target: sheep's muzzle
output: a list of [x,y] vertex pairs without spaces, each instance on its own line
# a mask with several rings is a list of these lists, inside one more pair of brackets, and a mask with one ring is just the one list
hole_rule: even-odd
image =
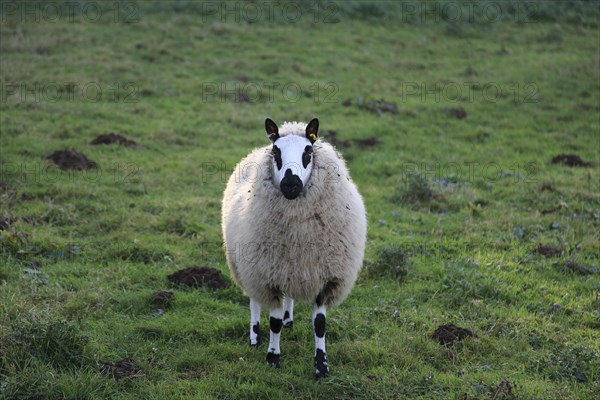
[[292,200],[296,198],[301,193],[303,186],[301,179],[296,175],[292,175],[291,169],[287,169],[285,173],[284,177],[281,181],[280,185],[280,189],[286,199]]

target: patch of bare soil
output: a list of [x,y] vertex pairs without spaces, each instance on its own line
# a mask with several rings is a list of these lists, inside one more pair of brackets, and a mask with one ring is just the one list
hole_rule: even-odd
[[322,133],[327,142],[328,142],[337,148],[347,148],[351,145],[349,140],[343,140],[339,139],[337,132],[332,130],[327,130]]
[[219,270],[208,267],[191,267],[180,270],[168,275],[169,281],[177,285],[182,285],[192,287],[207,287],[213,289],[221,289],[230,285],[222,276]]
[[141,376],[141,369],[134,364],[131,359],[127,358],[116,362],[104,362],[100,370],[100,374],[106,376],[110,376],[114,378],[117,382],[123,379],[129,379]]
[[92,145],[111,144],[115,143],[127,147],[138,147],[136,142],[121,135],[111,132],[111,133],[99,135],[91,142]]
[[580,275],[585,275],[596,274],[599,272],[597,266],[593,265],[589,267],[580,263],[575,260],[568,260],[564,262],[564,266],[567,270]]
[[244,93],[240,93],[238,97],[237,97],[235,101],[239,103],[248,103],[252,101],[248,95]]
[[398,114],[399,112],[396,103],[390,102],[383,100],[371,100],[366,102],[361,98],[358,103],[359,108],[373,113],[380,114],[385,113]]
[[374,137],[370,138],[368,138],[359,140],[357,141],[357,145],[362,149],[375,146],[381,143],[382,142],[378,139]]
[[516,385],[510,382],[507,378],[503,378],[503,379],[493,390],[491,394],[491,400],[506,400],[513,399],[514,395],[512,392]]
[[457,119],[463,119],[467,117],[467,112],[461,107],[457,108],[451,108],[446,110],[446,115],[453,117]]
[[0,217],[0,231],[3,230],[7,230],[12,226],[15,221],[15,220],[13,217],[9,216],[3,216],[5,217]]
[[159,306],[168,306],[175,294],[171,291],[159,291],[154,293],[153,292],[151,299],[153,304]]
[[546,182],[539,186],[539,191],[542,192],[548,191],[549,192],[555,192],[559,191],[550,183]]
[[458,327],[453,324],[447,324],[438,327],[434,332],[431,337],[433,339],[437,341],[443,345],[449,345],[454,343],[454,342],[462,340],[468,337],[478,337],[473,332],[467,329]]
[[93,161],[89,160],[84,154],[77,152],[73,150],[58,150],[46,157],[52,161],[63,170],[67,170],[71,169],[80,170],[96,168],[97,164]]
[[570,167],[587,167],[591,166],[591,163],[583,161],[578,155],[572,154],[561,154],[553,157],[552,162],[554,164],[562,164],[566,165]]
[[547,257],[555,257],[559,256],[562,252],[562,250],[558,248],[552,246],[546,245],[541,245],[537,247],[537,252]]
[[7,199],[12,200],[16,197],[17,193],[17,189],[4,182],[0,182],[0,197],[6,197]]

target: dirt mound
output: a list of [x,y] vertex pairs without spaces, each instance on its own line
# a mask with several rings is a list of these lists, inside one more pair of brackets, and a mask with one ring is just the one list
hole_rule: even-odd
[[38,271],[41,270],[41,264],[36,260],[30,260],[28,264],[30,269]]
[[431,337],[433,339],[437,341],[443,345],[453,344],[454,342],[459,341],[468,337],[477,337],[473,332],[467,329],[458,327],[453,324],[447,324],[438,327],[434,332]]
[[493,390],[491,398],[495,400],[506,400],[513,399],[514,395],[512,392],[516,385],[510,382],[507,378],[503,378],[503,379]]
[[159,291],[154,293],[153,292],[151,299],[153,304],[159,306],[168,306],[174,296],[174,293],[170,291]]
[[562,164],[566,165],[570,167],[577,167],[575,166],[587,167],[591,166],[591,163],[583,161],[578,155],[572,154],[561,154],[553,157],[552,162],[554,164]]
[[541,192],[546,192],[544,191],[553,192],[557,192],[558,190],[550,183],[546,183],[548,182],[544,183],[537,189]]
[[361,148],[363,148],[375,146],[381,143],[382,142],[378,139],[374,137],[370,138],[368,138],[360,140],[357,141],[357,145]]
[[451,116],[449,117],[454,117],[457,119],[463,119],[467,117],[467,113],[465,109],[461,107],[459,108],[451,108],[446,110],[446,115]]
[[92,145],[109,144],[117,143],[126,147],[138,147],[136,142],[121,135],[111,132],[111,133],[99,135],[91,142]]
[[105,376],[109,376],[113,377],[117,381],[124,379],[128,379],[136,377],[141,376],[141,369],[134,364],[131,359],[127,358],[116,362],[104,362],[100,370],[100,374]]
[[345,148],[350,147],[350,141],[346,140],[341,140],[339,139],[336,131],[331,130],[327,130],[323,132],[323,135],[327,142],[328,142],[337,148]]
[[234,101],[240,103],[247,103],[251,102],[251,98],[246,94],[244,93],[240,93]]
[[596,274],[599,272],[598,267],[594,265],[588,266],[581,264],[575,260],[571,259],[564,262],[564,268],[569,271],[577,274],[584,275]]
[[16,220],[12,217],[10,216],[6,216],[4,217],[0,217],[0,231],[3,230],[7,230],[12,226],[15,221]]
[[[3,182],[0,182],[0,197],[4,197],[5,196],[10,200],[14,199],[15,198],[17,194],[17,189]],[[1,172],[0,175],[2,175]]]
[[74,169],[79,170],[95,168],[97,164],[93,161],[89,160],[84,154],[77,152],[73,150],[58,150],[46,157],[49,159],[62,169],[65,170]]
[[537,248],[537,252],[547,257],[554,257],[559,256],[562,252],[562,250],[558,248],[551,246],[545,245],[541,245]]
[[169,282],[179,285],[183,285],[191,287],[207,287],[213,289],[221,289],[230,285],[222,276],[219,270],[207,267],[191,267],[180,270],[168,275]]
[[397,104],[392,102],[388,102],[382,99],[380,100],[372,100],[365,102],[363,97],[359,98],[357,105],[359,109],[365,110],[377,114],[388,113],[395,114],[399,113],[398,109]]

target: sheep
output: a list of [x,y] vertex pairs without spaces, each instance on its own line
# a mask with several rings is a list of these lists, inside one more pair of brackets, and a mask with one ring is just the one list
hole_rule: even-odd
[[227,184],[222,203],[222,224],[226,259],[233,278],[250,299],[250,345],[257,348],[261,343],[260,318],[261,306],[269,309],[270,339],[266,363],[277,368],[281,367],[279,342],[282,326],[292,327],[294,300],[308,300],[314,302],[312,317],[315,345],[314,363],[317,380],[329,374],[325,348],[326,309],[343,301],[352,289],[363,263],[367,226],[365,209],[362,198],[350,177],[343,159],[331,145],[320,140],[318,136],[319,121],[315,118],[307,124],[302,122],[286,122],[280,128],[268,117],[265,122],[266,133],[272,144],[254,150],[236,166]]

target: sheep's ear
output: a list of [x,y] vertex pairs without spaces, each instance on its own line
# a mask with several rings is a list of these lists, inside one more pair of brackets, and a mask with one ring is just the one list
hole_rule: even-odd
[[312,145],[315,141],[319,139],[318,135],[319,123],[318,119],[314,117],[309,123],[306,128],[306,138],[310,140],[310,141]]
[[278,128],[275,122],[268,118],[266,118],[265,122],[265,126],[267,137],[273,142],[275,142],[279,137]]

